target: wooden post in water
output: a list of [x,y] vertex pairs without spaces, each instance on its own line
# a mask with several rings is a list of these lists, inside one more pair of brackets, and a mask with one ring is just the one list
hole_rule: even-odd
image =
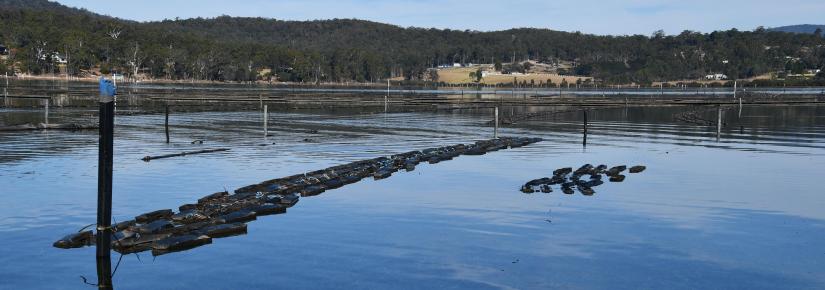
[[[387,79],[387,92],[384,99],[384,104],[385,114],[388,110],[388,97],[390,93],[390,81],[391,80]],[[462,97],[463,95],[463,89],[462,91]]]
[[722,124],[722,113],[721,106],[720,104],[717,108],[717,141],[719,141],[720,140]]
[[738,118],[741,118],[742,110],[742,99],[740,96],[739,101],[739,107]]
[[268,105],[263,105],[263,119],[264,135],[265,137],[268,136]]
[[587,133],[588,121],[587,110],[583,110],[583,143],[583,147],[586,147],[587,141]]
[[733,97],[735,100],[736,96],[737,86],[737,81],[734,81],[733,93]]
[[166,142],[167,144],[170,143],[169,121],[169,106],[167,103],[165,106],[165,130]]
[[499,111],[498,107],[495,107],[494,114],[495,115],[494,120],[494,139],[498,139],[498,135],[499,119]]
[[113,154],[114,99],[115,92],[113,84],[101,78],[100,83],[99,118],[99,136],[98,189],[97,216],[96,252],[98,283],[98,289],[112,289],[111,270],[111,239],[112,233],[111,224],[112,194]]
[[44,116],[45,124],[49,124],[49,99],[47,98],[48,99],[44,99],[45,103],[45,109]]

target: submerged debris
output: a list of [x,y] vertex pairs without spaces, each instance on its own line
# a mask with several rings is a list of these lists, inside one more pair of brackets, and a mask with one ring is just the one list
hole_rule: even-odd
[[[323,192],[357,182],[365,178],[383,179],[402,169],[412,171],[420,162],[436,163],[454,158],[461,155],[480,155],[493,151],[509,148],[515,148],[541,141],[541,138],[520,138],[507,137],[496,139],[479,141],[472,144],[461,144],[404,153],[353,162],[307,173],[293,175],[239,188],[232,194],[226,191],[213,193],[198,199],[197,203],[181,205],[177,213],[170,209],[157,210],[136,216],[134,220],[124,221],[113,226],[114,230],[112,248],[121,253],[132,253],[152,250],[153,255],[158,255],[185,250],[211,243],[213,238],[218,238],[246,234],[247,228],[246,222],[256,220],[258,216],[262,216],[286,213],[288,207],[294,206],[302,197],[317,195]],[[94,234],[90,231],[66,236],[54,244],[55,247],[68,248],[87,246],[93,242]],[[548,185],[540,189],[545,192],[553,191]],[[559,179],[549,179],[554,182]]]
[[[538,191],[545,193],[551,193],[552,189],[551,185],[559,185],[561,190],[565,194],[574,194],[577,189],[583,195],[590,196],[596,193],[593,188],[604,184],[602,180],[602,176],[608,176],[608,181],[613,182],[622,182],[626,177],[620,173],[628,169],[625,165],[616,166],[609,168],[605,165],[594,166],[590,164],[586,164],[574,170],[570,167],[561,168],[553,171],[553,176],[536,179],[529,181],[522,186],[519,190],[524,193],[534,193]],[[637,165],[629,169],[630,173],[638,173],[645,170],[646,166]]]
[[[673,115],[675,120],[691,124],[703,126],[716,126],[718,121],[702,117],[710,111],[715,111],[716,108],[702,108],[694,110],[678,113]],[[727,107],[720,109],[726,111],[732,109],[731,107]],[[722,125],[727,125],[724,121]]]
[[94,245],[95,236],[91,230],[86,230],[88,231],[84,231],[68,235],[55,242],[53,245],[54,247],[66,249],[73,248],[78,248],[86,246]]
[[91,130],[100,128],[96,125],[70,124],[47,124],[43,123],[35,124],[28,123],[28,124],[17,125],[7,126],[0,126],[0,132],[7,131],[25,131],[48,130],[66,130],[71,131],[86,130]]
[[146,156],[142,158],[142,160],[148,162],[152,160],[159,159],[175,157],[190,155],[202,154],[207,153],[221,152],[225,151],[229,151],[231,149],[225,148],[220,148],[216,149],[211,149],[195,151],[177,153],[175,154],[170,154],[155,156]]

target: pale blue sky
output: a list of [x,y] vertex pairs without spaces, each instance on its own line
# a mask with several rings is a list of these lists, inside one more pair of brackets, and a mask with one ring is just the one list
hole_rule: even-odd
[[480,30],[499,30],[517,27],[531,27],[601,34],[650,34],[659,28],[670,34],[677,34],[684,30],[710,31],[737,28],[741,30],[751,30],[761,25],[771,27],[794,24],[825,24],[825,0],[700,0],[678,1],[634,0],[579,0],[575,1],[529,0],[448,0],[444,1],[418,0],[385,1],[379,0],[255,0],[237,1],[213,0],[57,0],[64,5],[86,8],[91,11],[112,16],[140,21],[198,17],[213,17],[221,15],[263,17],[287,20],[305,20],[343,18],[355,18],[406,26]]

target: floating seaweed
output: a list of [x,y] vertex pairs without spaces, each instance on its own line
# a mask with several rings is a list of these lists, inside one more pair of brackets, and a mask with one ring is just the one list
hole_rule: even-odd
[[[212,239],[247,234],[247,222],[255,220],[260,216],[283,214],[303,197],[311,196],[371,177],[377,180],[387,178],[401,169],[412,171],[421,161],[433,164],[452,159],[461,155],[482,155],[488,152],[525,146],[542,140],[538,138],[523,138],[505,137],[497,139],[484,140],[469,144],[462,144],[428,149],[357,161],[320,170],[266,181],[237,189],[231,194],[226,191],[213,193],[198,199],[196,203],[180,205],[177,213],[171,209],[161,209],[136,216],[134,220],[125,221],[112,225],[113,231],[112,246],[114,250],[124,254],[151,250],[153,255],[157,255],[186,250],[212,243]],[[92,230],[67,236],[54,243],[55,248],[75,248],[92,245],[94,238]],[[544,190],[552,190],[548,187]]]

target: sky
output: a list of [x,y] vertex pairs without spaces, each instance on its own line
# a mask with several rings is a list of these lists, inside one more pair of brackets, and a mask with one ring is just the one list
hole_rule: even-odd
[[677,34],[685,30],[706,32],[736,28],[742,30],[752,30],[759,26],[772,27],[797,24],[825,24],[825,0],[694,0],[672,1],[640,0],[579,0],[575,1],[535,0],[447,0],[443,1],[425,0],[398,0],[394,1],[374,0],[246,0],[242,1],[206,0],[57,0],[62,4],[86,9],[98,13],[131,20],[148,21],[179,18],[214,17],[222,15],[273,18],[283,20],[308,20],[342,18],[354,18],[405,26],[447,28],[451,29],[488,31],[522,27],[545,28],[564,31],[580,31],[585,33],[618,35],[637,34],[649,35],[660,28],[668,34]]

